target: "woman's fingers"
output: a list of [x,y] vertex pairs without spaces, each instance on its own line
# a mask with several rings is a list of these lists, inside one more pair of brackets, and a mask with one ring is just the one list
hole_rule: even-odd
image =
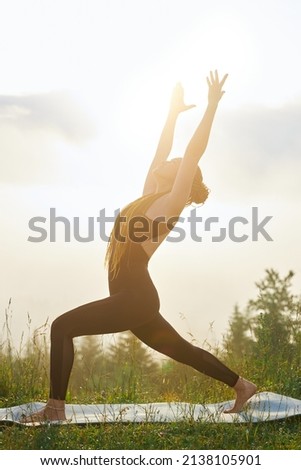
[[220,84],[220,86],[223,86],[228,76],[226,73],[220,82],[218,72],[219,71],[215,70],[214,74],[213,71],[210,71],[210,77],[211,78],[207,77],[207,81],[208,85]]
[[221,87],[223,86],[228,76],[228,74],[225,74],[223,78],[220,83]]
[[210,71],[209,76],[206,77],[207,82],[208,86],[208,98],[210,102],[218,102],[224,94],[225,93],[222,89],[225,82],[228,76],[226,73],[220,81],[219,75],[217,70],[213,71]]

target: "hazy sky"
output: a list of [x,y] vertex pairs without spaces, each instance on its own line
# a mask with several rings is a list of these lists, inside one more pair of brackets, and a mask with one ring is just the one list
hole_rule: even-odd
[[[198,105],[179,119],[172,156],[181,156],[204,110],[207,90],[205,77],[211,68],[229,73],[207,151],[201,162],[204,178],[212,191],[206,205],[196,210],[196,215],[204,218],[196,227],[202,242],[191,241],[189,223],[183,224],[187,237],[180,243],[164,243],[150,262],[150,270],[161,297],[161,313],[189,338],[189,332],[200,341],[220,341],[236,302],[243,308],[256,291],[255,282],[262,278],[266,268],[274,268],[283,276],[290,270],[295,271],[294,290],[300,294],[301,266],[300,186],[301,166],[301,67],[299,63],[301,38],[301,3],[297,0],[212,1],[194,0],[81,0],[0,0],[0,186],[1,234],[0,257],[0,317],[3,325],[8,301],[12,298],[12,332],[16,337],[26,330],[29,315],[32,329],[74,307],[107,295],[108,290],[103,261],[106,244],[96,236],[92,242],[80,243],[72,236],[74,218],[79,218],[80,232],[84,237],[88,228],[88,217],[95,219],[103,208],[110,217],[119,208],[140,195],[145,175],[154,153],[167,110],[171,89],[180,80],[185,88],[187,102]],[[72,224],[71,242],[65,242],[63,231],[58,228],[56,242],[50,242],[49,224],[50,208],[55,208],[56,215],[68,218]],[[39,243],[27,241],[29,236],[38,236],[27,225],[33,217],[46,217],[47,240]],[[273,217],[264,227],[274,241],[267,241],[260,233],[257,241],[251,239],[255,212],[256,208],[259,223],[267,216]],[[235,236],[249,235],[247,241],[238,243],[229,238],[228,228],[234,217],[244,217],[249,224],[236,224]],[[210,231],[204,231],[204,221],[210,217],[220,218]],[[227,229],[226,239],[220,243],[212,241],[223,227]],[[190,216],[190,210],[185,210],[184,217]]]

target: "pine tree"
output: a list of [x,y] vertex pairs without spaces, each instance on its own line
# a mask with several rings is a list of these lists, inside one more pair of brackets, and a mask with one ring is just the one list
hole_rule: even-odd
[[291,270],[284,278],[280,277],[279,273],[272,269],[266,271],[266,275],[264,279],[256,284],[259,291],[257,299],[249,301],[248,310],[251,315],[255,315],[253,322],[253,330],[256,341],[254,351],[261,356],[262,360],[271,363],[271,361],[278,362],[283,359],[291,361],[296,348],[295,340],[297,331],[300,327],[293,317],[296,307],[297,298],[291,292],[291,282],[294,274]]
[[255,284],[258,290],[258,294],[256,298],[249,301],[242,314],[236,306],[230,322],[230,326],[224,341],[224,346],[227,352],[226,360],[235,364],[235,369],[246,375],[248,368],[248,376],[259,385],[266,387],[277,388],[279,392],[299,395],[301,391],[301,306],[300,298],[291,293],[294,273],[290,271],[282,278],[275,269],[266,269],[264,278]]
[[236,304],[233,312],[229,322],[229,329],[227,333],[224,337],[223,344],[224,349],[226,350],[228,355],[235,357],[241,357],[242,355],[246,355],[250,353],[252,347],[253,341],[250,334],[250,327],[251,321],[249,313],[247,312],[242,313],[239,309],[238,305]]
[[109,358],[111,370],[111,375],[114,381],[114,387],[118,389],[122,399],[129,400],[134,400],[138,393],[143,394],[143,390],[151,387],[153,377],[157,374],[159,369],[158,364],[153,358],[152,354],[142,342],[130,332],[119,334],[116,344],[112,345],[109,350]]
[[70,381],[70,389],[72,390],[72,394],[81,395],[81,394],[88,395],[101,395],[106,386],[107,374],[107,368],[106,351],[103,342],[103,336],[92,335],[94,336],[86,336],[79,338],[74,341],[75,345],[75,359]]

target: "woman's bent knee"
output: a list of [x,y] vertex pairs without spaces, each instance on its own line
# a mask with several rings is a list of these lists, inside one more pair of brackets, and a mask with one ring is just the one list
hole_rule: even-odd
[[70,323],[64,320],[63,316],[60,316],[52,322],[51,327],[51,333],[50,331],[51,340],[55,339],[60,337],[69,336],[70,332],[69,331],[70,327]]

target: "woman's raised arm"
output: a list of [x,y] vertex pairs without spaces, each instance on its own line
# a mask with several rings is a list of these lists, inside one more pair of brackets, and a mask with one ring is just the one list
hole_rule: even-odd
[[179,114],[194,107],[196,105],[184,105],[184,93],[182,85],[179,82],[174,89],[171,97],[170,106],[166,121],[161,134],[155,155],[148,172],[144,186],[143,195],[149,194],[155,191],[156,185],[153,175],[153,170],[159,166],[162,163],[166,161],[170,153],[173,144],[173,140],[176,123]]
[[227,74],[220,80],[217,71],[213,72],[209,72],[211,76],[207,77],[208,91],[208,104],[202,119],[199,125],[193,135],[187,147],[181,163],[171,192],[169,195],[169,200],[170,208],[175,212],[181,212],[187,201],[190,193],[191,187],[197,167],[199,161],[206,149],[208,142],[214,118],[218,105],[218,104],[224,93],[222,89],[228,75]]

